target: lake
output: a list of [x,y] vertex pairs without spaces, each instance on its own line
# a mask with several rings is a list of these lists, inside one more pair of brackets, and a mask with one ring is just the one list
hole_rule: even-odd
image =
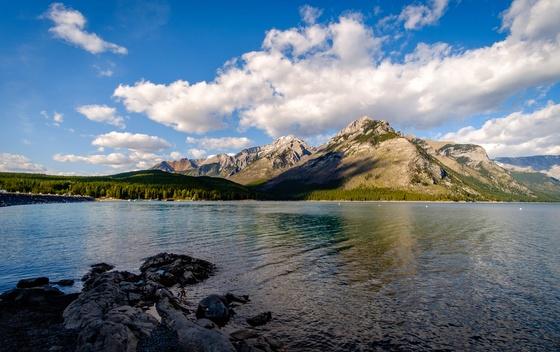
[[266,327],[295,351],[426,350],[436,349],[471,350],[556,350],[560,345],[560,204],[506,204],[277,202],[96,202],[92,203],[34,205],[0,208],[0,292],[12,288],[20,278],[45,275],[53,279],[80,278],[91,264],[103,261],[115,264],[118,269],[136,271],[143,258],[164,251],[187,254],[217,263],[218,274],[188,290],[188,297],[195,301],[210,293],[234,292],[251,295],[252,303],[237,308],[239,316],[266,310],[273,311],[273,321]]

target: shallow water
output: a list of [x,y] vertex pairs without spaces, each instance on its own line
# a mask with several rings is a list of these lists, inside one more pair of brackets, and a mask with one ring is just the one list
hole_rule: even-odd
[[231,291],[250,294],[252,303],[238,308],[239,317],[270,309],[275,319],[265,328],[287,343],[290,350],[307,351],[471,349],[476,350],[556,350],[560,345],[560,204],[334,203],[292,202],[184,203],[147,202],[96,202],[92,203],[35,205],[0,208],[0,292],[10,288],[22,277],[45,275],[54,279],[82,277],[89,264],[104,261],[115,264],[119,269],[136,271],[143,258],[164,251],[183,253],[206,259],[219,265],[217,274],[187,293],[194,302],[207,293]]

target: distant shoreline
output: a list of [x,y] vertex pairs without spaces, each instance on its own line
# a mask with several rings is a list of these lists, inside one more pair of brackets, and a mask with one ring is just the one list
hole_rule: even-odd
[[62,203],[72,203],[79,202],[94,201],[95,199],[91,197],[85,196],[64,195],[42,194],[22,193],[12,192],[0,192],[0,207],[20,205],[35,204]]

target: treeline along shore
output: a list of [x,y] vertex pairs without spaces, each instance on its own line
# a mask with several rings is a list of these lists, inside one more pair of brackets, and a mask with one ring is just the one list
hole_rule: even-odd
[[0,192],[0,207],[15,205],[35,204],[48,203],[69,203],[90,201],[94,201],[93,197],[74,195],[39,194],[11,192],[7,192],[3,191],[5,192]]
[[[258,196],[248,188],[224,179],[209,177],[195,177],[168,173],[157,170],[147,170],[143,171],[130,172],[107,176],[59,176],[39,174],[13,173],[0,173],[0,189],[11,194],[15,194],[16,198],[6,197],[8,205],[17,204],[24,204],[17,201],[29,200],[29,203],[86,200],[97,198],[157,200],[233,200],[254,199]],[[74,196],[84,196],[83,200]],[[31,198],[28,193],[34,194]],[[40,196],[47,194],[51,196]]]

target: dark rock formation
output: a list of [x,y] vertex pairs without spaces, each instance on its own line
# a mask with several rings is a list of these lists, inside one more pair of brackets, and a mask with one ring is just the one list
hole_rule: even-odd
[[[211,263],[184,255],[162,253],[147,259],[142,266],[140,275],[124,271],[111,271],[114,266],[104,263],[92,265],[90,270],[84,277],[83,291],[79,294],[65,294],[55,287],[48,285],[49,278],[22,279],[16,288],[0,295],[0,350],[19,351],[76,351],[80,352],[123,351],[159,352],[168,351],[217,352],[250,351],[278,351],[274,341],[254,331],[238,332],[227,336],[217,327],[226,324],[233,313],[232,304],[249,302],[248,296],[239,296],[229,293],[224,296],[211,295],[201,301],[195,317],[172,292],[168,287],[173,286],[181,292],[186,284],[199,282],[210,275],[216,268]],[[260,323],[271,319],[270,315],[251,318]],[[71,285],[74,280],[62,280],[52,284]]]
[[224,296],[214,294],[207,297],[200,301],[196,312],[196,316],[199,320],[203,318],[208,319],[221,326],[225,325],[229,321],[230,315],[230,309],[228,305],[228,302]]
[[45,286],[26,288],[15,288],[0,295],[0,351],[47,351],[52,348],[58,351],[73,351],[77,335],[75,331],[64,329],[62,313],[69,303],[78,297],[78,293],[66,295],[54,287],[46,285]]
[[197,283],[206,279],[212,274],[215,269],[214,265],[204,260],[193,258],[189,256],[166,253],[160,253],[160,254],[147,258],[140,269],[144,277],[148,280],[154,281],[168,287],[178,284],[182,286]]
[[45,277],[38,277],[36,278],[31,278],[19,280],[16,287],[19,288],[30,288],[39,286],[48,285],[49,283],[49,278]]

